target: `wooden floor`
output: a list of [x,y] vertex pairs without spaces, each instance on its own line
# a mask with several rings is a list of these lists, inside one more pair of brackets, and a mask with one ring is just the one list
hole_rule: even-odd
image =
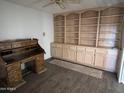
[[105,75],[103,79],[99,79],[89,76],[86,75],[78,72],[69,70],[49,63],[46,63],[46,65],[48,69],[47,71],[40,75],[34,74],[33,73],[24,78],[28,82],[25,85],[17,89],[16,91],[12,92],[13,93],[124,93],[124,85],[120,84],[117,83],[117,80],[115,75],[110,73],[104,73]]

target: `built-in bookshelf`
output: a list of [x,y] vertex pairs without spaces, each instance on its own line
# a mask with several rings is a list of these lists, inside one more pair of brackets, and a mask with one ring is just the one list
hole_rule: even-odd
[[61,43],[71,44],[88,46],[97,47],[102,47],[109,48],[120,47],[121,35],[122,30],[124,27],[124,8],[122,7],[111,7],[109,8],[105,8],[101,10],[97,9],[82,11],[84,12],[80,11],[76,12],[59,14],[55,15],[54,19],[55,25],[55,31],[54,35],[55,37],[54,42]]
[[55,28],[54,35],[54,41],[57,43],[64,43],[64,39],[65,33],[64,32],[65,28],[64,30],[65,26],[65,16],[63,15],[58,15],[54,17],[54,30]]
[[98,43],[98,47],[118,47],[120,46],[121,36],[121,32],[123,21],[123,16],[124,12],[123,12],[124,10],[121,8],[116,8],[113,7],[105,9],[100,12],[101,16],[100,17],[100,29]]
[[81,13],[81,17],[80,32],[80,43],[78,44],[83,45],[94,46],[95,48],[96,42],[96,38],[97,30],[98,16],[98,11],[91,10]]
[[78,42],[78,38],[79,28],[79,14],[73,13],[71,13],[67,15],[66,18],[66,43],[71,44],[76,44],[77,46]]

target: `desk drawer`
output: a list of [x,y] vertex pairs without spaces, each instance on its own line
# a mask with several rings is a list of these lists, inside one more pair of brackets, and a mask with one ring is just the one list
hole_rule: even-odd
[[7,66],[7,70],[8,72],[12,70],[17,70],[21,69],[20,63],[18,62],[14,63],[13,63]]
[[35,60],[35,57],[30,57],[28,58],[27,58],[23,60],[19,61],[22,63],[31,62],[29,61]]
[[0,43],[0,50],[4,50],[11,49],[11,44],[9,43]]
[[22,47],[22,43],[20,42],[15,42],[13,43],[12,44],[12,48],[15,48]]

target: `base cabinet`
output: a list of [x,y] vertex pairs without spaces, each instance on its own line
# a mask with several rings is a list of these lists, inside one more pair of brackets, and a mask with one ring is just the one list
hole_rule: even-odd
[[55,57],[69,61],[77,63],[84,65],[89,66],[100,69],[112,72],[116,72],[116,65],[118,54],[118,49],[113,49],[101,48],[97,48],[82,46],[71,45],[65,44],[61,45],[63,44],[57,45],[60,47],[56,47],[56,43],[54,46],[54,42],[51,46],[52,57]]
[[93,48],[87,48],[89,47],[85,48],[87,47],[77,46],[77,63],[86,65],[91,66],[95,65],[94,64],[94,59],[95,49]]

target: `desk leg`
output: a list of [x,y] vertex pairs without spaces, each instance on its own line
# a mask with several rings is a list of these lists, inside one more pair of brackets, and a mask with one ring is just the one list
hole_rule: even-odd
[[35,63],[35,69],[36,73],[40,74],[41,73],[47,70],[45,67],[44,60],[44,54],[43,53],[38,55],[37,55]]

